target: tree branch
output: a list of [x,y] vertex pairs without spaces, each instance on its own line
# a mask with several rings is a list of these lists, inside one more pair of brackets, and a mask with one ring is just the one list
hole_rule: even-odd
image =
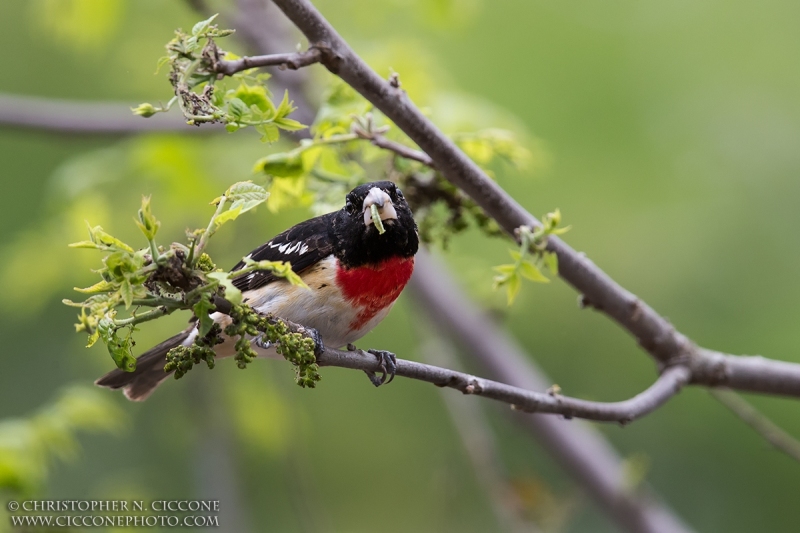
[[391,151],[404,158],[417,161],[432,168],[436,168],[434,161],[425,153],[421,151],[413,149],[402,144],[388,139],[384,136],[379,134],[374,134],[365,138],[371,140],[372,144],[383,149]]
[[[643,348],[663,367],[678,363],[687,365],[691,371],[691,382],[712,386],[720,386],[766,393],[800,396],[800,365],[753,357],[738,357],[702,349],[697,346],[648,305],[618,284],[584,255],[577,252],[557,237],[548,238],[547,248],[558,255],[560,276],[583,295],[583,302],[606,314],[632,334]],[[520,226],[540,227],[541,223],[492,180],[425,116],[409,99],[395,81],[382,79],[357,55],[313,5],[309,0],[274,0],[274,2],[307,37],[311,46],[322,51],[322,63],[379,109],[415,142],[428,156],[443,176],[466,193],[511,235]]]
[[294,70],[317,63],[321,60],[321,52],[315,48],[311,48],[304,52],[263,55],[257,56],[248,56],[233,60],[221,60],[216,63],[216,71],[221,74],[229,76],[241,71],[253,68],[272,66],[278,66],[282,69],[287,69]]
[[[651,387],[629,400],[608,403],[588,401],[544,392],[534,392],[518,387],[448,369],[407,360],[397,359],[396,375],[455,389],[465,394],[485,397],[509,404],[516,410],[532,413],[560,414],[568,418],[580,418],[609,422],[628,423],[651,412],[671,398],[687,383],[689,376],[688,368],[680,365],[667,368]],[[361,350],[339,350],[326,347],[316,357],[316,362],[321,366],[331,366],[359,370],[374,373],[382,373],[381,364],[376,357]],[[215,310],[228,315],[231,311],[231,303],[218,296],[214,298]],[[287,325],[290,331],[304,334],[313,339],[304,326],[282,318],[275,317]]]
[[179,115],[175,114],[160,113],[146,120],[132,114],[130,105],[123,102],[82,102],[0,94],[0,127],[5,126],[42,130],[47,130],[58,133],[102,134],[124,134],[166,131],[179,131],[192,134],[217,132],[221,131],[222,127],[213,127],[204,133],[198,128],[186,128],[185,120]]
[[[547,413],[599,421],[627,423],[651,412],[677,393],[688,380],[689,372],[685,366],[669,367],[649,389],[626,401],[608,403],[587,401],[544,392],[534,392],[510,385],[460,372],[435,366],[398,358],[396,375],[455,389],[465,394],[480,396],[510,404],[514,409],[531,413]],[[380,364],[376,357],[359,350],[345,351],[326,348],[323,353],[317,356],[317,363],[321,366],[332,366],[381,373]]]

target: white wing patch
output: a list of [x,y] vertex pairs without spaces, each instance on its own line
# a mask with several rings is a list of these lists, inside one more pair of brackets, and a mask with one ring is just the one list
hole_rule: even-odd
[[273,248],[277,247],[280,253],[288,255],[295,253],[302,255],[308,251],[309,249],[308,245],[301,241],[296,242],[291,242],[280,244],[275,244],[269,243],[269,247]]

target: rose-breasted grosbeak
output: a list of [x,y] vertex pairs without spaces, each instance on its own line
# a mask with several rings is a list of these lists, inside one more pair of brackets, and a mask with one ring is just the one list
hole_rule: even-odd
[[[340,347],[354,342],[375,327],[388,313],[412,274],[415,254],[419,244],[417,228],[410,209],[400,190],[390,180],[359,185],[346,196],[346,204],[341,210],[302,222],[273,238],[246,256],[254,260],[288,261],[309,288],[296,286],[265,271],[256,271],[233,280],[234,285],[243,292],[244,301],[258,312],[283,318],[315,330],[327,346]],[[116,369],[97,380],[96,385],[123,390],[127,398],[138,402],[145,399],[171,374],[164,371],[166,353],[172,348],[193,343],[197,334],[197,326],[193,326],[150,349],[138,358],[136,370],[130,373]],[[215,347],[216,357],[234,356],[234,339],[227,338]],[[262,356],[276,356],[274,347],[265,346],[254,339],[254,348]],[[386,232],[380,234],[371,217],[372,205],[376,207]],[[212,318],[224,328],[231,320],[226,314],[212,313]],[[379,357],[387,357],[388,352],[375,351]],[[237,271],[245,265],[241,261],[232,270]]]

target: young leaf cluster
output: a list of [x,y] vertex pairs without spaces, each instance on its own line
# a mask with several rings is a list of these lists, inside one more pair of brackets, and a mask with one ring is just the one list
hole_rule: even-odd
[[[210,202],[217,207],[207,227],[187,234],[188,243],[173,243],[168,247],[159,246],[156,239],[161,224],[152,213],[150,199],[146,196],[135,220],[148,245],[137,250],[98,227],[89,227],[89,240],[76,243],[71,247],[96,249],[105,253],[101,268],[96,271],[102,279],[90,287],[75,289],[89,296],[82,302],[64,300],[65,304],[80,308],[76,330],[88,333],[90,346],[101,339],[119,369],[134,372],[136,363],[132,351],[134,345],[133,334],[139,324],[181,310],[190,310],[198,320],[199,333],[197,346],[182,354],[175,352],[166,369],[175,370],[178,378],[191,367],[186,361],[197,363],[202,360],[213,366],[213,347],[220,332],[209,315],[216,310],[216,300],[223,298],[235,306],[242,304],[242,294],[232,283],[232,278],[258,270],[267,270],[293,284],[305,285],[287,262],[249,261],[242,270],[232,273],[219,271],[205,251],[209,240],[220,227],[267,201],[269,195],[264,188],[249,181],[233,184],[223,195]],[[117,316],[121,307],[130,312],[128,317]],[[245,339],[240,350],[249,357],[244,345],[250,341]],[[296,343],[292,337],[288,344]]]
[[[326,94],[312,128],[313,138],[303,140],[292,150],[270,154],[256,162],[255,171],[265,173],[270,178],[270,206],[274,209],[296,205],[311,205],[319,214],[340,208],[342,199],[351,188],[363,182],[379,179],[390,179],[399,184],[414,211],[422,240],[428,243],[436,242],[446,246],[450,237],[473,226],[494,237],[501,234],[499,227],[481,208],[449,182],[434,168],[425,162],[409,157],[417,151],[415,145],[387,119],[349,86],[340,81],[334,81]],[[453,139],[479,164],[488,168],[502,161],[520,169],[526,164],[531,155],[507,130],[487,129],[474,132],[464,132],[453,135]]]
[[149,117],[159,112],[166,112],[176,103],[190,125],[220,122],[231,132],[250,126],[260,133],[262,141],[271,143],[279,139],[281,131],[297,131],[307,127],[288,116],[296,109],[285,92],[281,102],[275,102],[265,83],[269,74],[254,75],[247,71],[234,74],[228,84],[217,70],[222,59],[236,59],[234,55],[220,49],[214,40],[231,34],[234,30],[221,30],[213,23],[217,14],[196,24],[189,34],[178,29],[174,38],[167,45],[167,55],[159,61],[159,66],[170,65],[169,79],[175,96],[164,106],[155,106],[146,102],[131,110],[137,115]]
[[542,273],[542,268],[546,267],[552,275],[558,275],[558,258],[555,253],[547,250],[547,240],[550,235],[559,235],[568,231],[570,227],[559,228],[561,217],[560,209],[543,216],[542,225],[534,229],[527,226],[520,226],[515,232],[519,240],[519,249],[508,251],[514,262],[493,267],[496,274],[494,278],[494,288],[506,287],[508,305],[512,304],[519,293],[523,278],[534,282],[547,283],[551,280]]

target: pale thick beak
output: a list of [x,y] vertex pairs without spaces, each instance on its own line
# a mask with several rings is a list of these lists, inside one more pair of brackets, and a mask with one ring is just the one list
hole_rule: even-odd
[[397,219],[397,214],[390,197],[386,192],[379,188],[373,187],[366,196],[363,203],[363,213],[365,225],[368,226],[373,223],[371,212],[371,206],[377,206],[379,215],[381,220]]

